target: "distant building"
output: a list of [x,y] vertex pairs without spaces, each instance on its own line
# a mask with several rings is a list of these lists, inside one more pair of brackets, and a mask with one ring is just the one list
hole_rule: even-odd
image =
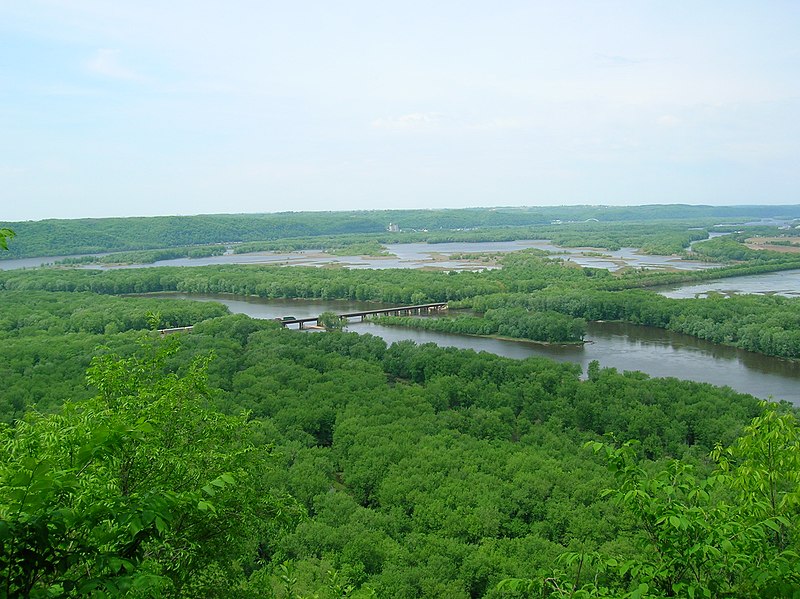
[[401,231],[400,230],[399,225],[395,223],[390,223],[387,228],[387,231],[390,232],[396,233]]

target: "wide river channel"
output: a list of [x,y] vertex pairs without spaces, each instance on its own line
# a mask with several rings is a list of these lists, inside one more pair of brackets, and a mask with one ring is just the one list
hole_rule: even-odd
[[[585,373],[589,363],[595,359],[604,367],[614,367],[621,371],[639,370],[655,377],[674,377],[724,386],[765,399],[785,400],[800,405],[800,362],[779,359],[707,342],[685,335],[651,327],[605,322],[589,322],[587,338],[589,342],[582,346],[542,345],[529,342],[501,340],[395,327],[386,327],[367,322],[350,322],[347,330],[380,336],[390,343],[403,340],[484,351],[517,359],[538,356],[581,364]],[[228,295],[196,295],[169,293],[148,296],[221,302],[234,313],[242,313],[254,318],[269,319],[287,316],[299,317],[316,316],[325,311],[344,313],[382,307],[372,303],[340,301],[276,300]]]
[[[539,356],[581,364],[585,373],[588,363],[597,359],[602,366],[626,370],[639,370],[656,377],[674,377],[721,385],[762,398],[784,399],[800,405],[800,363],[778,359],[713,344],[688,336],[659,329],[619,323],[590,323],[587,337],[590,342],[582,346],[548,346],[520,341],[509,341],[409,329],[382,327],[369,322],[354,323],[348,326],[351,331],[376,334],[389,342],[407,339],[420,343],[433,342],[439,345],[473,349],[519,359],[531,356]],[[338,257],[315,252],[232,254],[207,258],[166,260],[147,265],[129,265],[122,268],[157,266],[200,266],[214,264],[255,264],[285,266],[299,265],[318,266],[333,264],[350,268],[431,268],[449,270],[481,270],[491,266],[481,261],[453,256],[465,252],[505,252],[534,248],[560,253],[560,258],[570,260],[582,266],[615,270],[627,266],[654,269],[690,270],[712,268],[720,265],[686,261],[674,257],[641,255],[633,248],[624,248],[616,252],[596,251],[585,248],[560,248],[543,241],[429,244],[400,244],[387,246],[392,256],[379,258],[363,257]],[[342,313],[377,307],[373,304],[346,302],[316,302],[225,296],[191,296],[200,301],[218,301],[228,306],[232,312],[263,318],[316,316],[327,309]],[[661,291],[664,295],[680,298],[702,297],[712,290],[721,293],[773,293],[794,297],[800,296],[800,271],[786,271],[679,286]],[[32,268],[53,261],[56,257],[0,261],[0,269]],[[171,293],[170,297],[188,297]],[[116,268],[106,264],[101,268]]]

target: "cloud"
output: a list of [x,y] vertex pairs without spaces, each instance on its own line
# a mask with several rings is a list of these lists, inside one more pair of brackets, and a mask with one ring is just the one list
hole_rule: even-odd
[[595,61],[599,66],[606,67],[626,67],[636,65],[644,62],[640,59],[639,59],[618,55],[612,55],[599,53],[595,53],[594,56]]
[[113,79],[128,81],[144,81],[144,77],[135,71],[125,66],[119,62],[119,57],[120,51],[116,49],[111,49],[103,48],[97,50],[93,56],[85,63],[86,68],[94,74]]
[[499,131],[514,131],[527,129],[531,127],[531,120],[520,118],[498,117],[487,120],[478,122],[469,126],[469,130],[490,132]]
[[444,115],[434,112],[426,112],[424,113],[412,113],[399,116],[378,118],[372,122],[372,127],[377,129],[401,131],[422,130],[440,125],[445,119]]
[[75,85],[66,85],[57,84],[53,85],[48,85],[43,87],[38,90],[43,96],[66,97],[72,97],[93,96],[98,94],[97,89],[86,87],[82,87]]
[[399,116],[378,118],[371,122],[373,128],[384,130],[401,131],[424,131],[435,130],[451,132],[487,132],[517,130],[525,129],[530,127],[530,123],[527,119],[502,117],[483,119],[468,119],[458,116],[452,116],[434,112],[425,112],[423,113],[411,113]]
[[4,164],[0,163],[0,177],[8,177],[26,174],[28,171],[28,169],[15,165],[8,164]]
[[657,121],[659,125],[667,127],[674,127],[678,125],[682,122],[680,118],[670,114],[666,114],[668,115],[663,115],[658,118]]

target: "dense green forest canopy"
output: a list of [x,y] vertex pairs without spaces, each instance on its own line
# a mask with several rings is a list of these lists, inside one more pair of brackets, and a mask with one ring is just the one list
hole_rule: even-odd
[[66,258],[54,262],[57,265],[118,264],[150,264],[158,261],[182,258],[201,258],[225,254],[226,248],[222,245],[178,247],[153,250],[146,250],[119,252],[101,255],[86,255]]
[[13,238],[15,236],[15,232],[13,230],[6,228],[0,228],[0,250],[8,250],[8,240]]
[[[648,254],[680,254],[694,241],[706,239],[708,235],[706,229],[714,222],[693,221],[651,221],[644,223],[634,223],[622,221],[602,222],[592,220],[588,222],[549,224],[530,226],[479,227],[464,229],[421,231],[412,231],[291,238],[269,241],[243,243],[233,247],[234,254],[264,251],[284,252],[311,249],[321,250],[341,255],[376,254],[370,249],[369,244],[416,243],[440,244],[447,243],[499,242],[529,239],[548,240],[562,247],[578,247],[585,246],[613,250],[623,247],[636,247]],[[698,228],[698,222],[707,226]]]
[[534,310],[518,307],[487,309],[481,317],[459,314],[452,318],[431,318],[384,316],[376,319],[378,324],[408,327],[462,334],[485,336],[498,336],[503,338],[522,339],[550,343],[581,343],[586,332],[586,323],[583,319],[575,318],[553,311]]
[[[102,389],[119,389],[102,378],[140,372],[131,360],[143,360],[137,339],[157,314],[175,324],[197,322],[193,333],[183,338],[183,351],[164,354],[162,369],[191,379],[195,359],[213,352],[216,357],[205,367],[211,392],[204,392],[203,407],[232,416],[246,411],[259,427],[259,443],[273,443],[273,457],[257,458],[267,467],[256,481],[233,477],[249,491],[261,487],[274,501],[291,494],[306,517],[247,531],[261,536],[258,562],[251,547],[246,569],[232,568],[229,555],[207,546],[202,560],[191,559],[180,573],[158,569],[158,547],[171,538],[176,516],[168,502],[152,513],[164,515],[163,531],[151,527],[141,553],[131,554],[123,573],[97,566],[92,570],[94,583],[153,574],[163,592],[202,596],[212,588],[237,588],[245,596],[280,596],[288,577],[293,594],[332,589],[331,571],[352,586],[388,597],[512,597],[495,587],[502,579],[551,576],[558,556],[568,550],[592,549],[637,556],[636,531],[599,491],[615,484],[602,462],[574,447],[609,433],[641,442],[637,460],[676,457],[706,473],[705,455],[718,443],[732,445],[746,423],[760,413],[755,399],[713,386],[592,368],[584,381],[575,366],[536,359],[517,361],[475,352],[399,343],[389,347],[379,338],[340,333],[302,334],[241,316],[218,316],[221,306],[203,303],[108,297],[90,293],[3,291],[5,322],[28,323],[27,327],[7,328],[2,332],[4,417],[13,421],[30,412],[32,400],[43,412],[58,411],[66,396],[80,403],[73,408],[108,419],[94,398]],[[83,374],[92,347],[100,346],[101,367],[85,389]],[[46,414],[29,421],[26,436],[63,423]],[[100,330],[84,317],[87,312],[101,313],[114,327]],[[131,432],[142,450],[159,438]],[[136,381],[123,383],[144,389],[140,402],[159,393]],[[233,470],[233,465],[219,467],[210,479]],[[115,460],[115,446],[109,446],[108,460]],[[158,407],[146,421],[157,423]],[[187,447],[181,459],[194,460]],[[138,310],[152,318],[133,318]],[[91,548],[93,538],[79,537]],[[80,493],[100,492],[91,486]]]
[[[0,586],[0,595],[29,597],[116,596],[314,598],[420,597],[509,599],[524,597],[790,597],[800,594],[800,430],[796,407],[764,404],[730,389],[630,372],[537,359],[513,360],[489,354],[339,332],[306,334],[281,328],[279,323],[229,315],[222,304],[119,295],[167,291],[230,293],[280,298],[356,299],[399,304],[444,301],[482,314],[459,323],[468,328],[512,317],[533,331],[557,327],[580,334],[584,319],[617,319],[682,331],[715,341],[791,358],[800,357],[800,314],[797,300],[765,296],[672,300],[648,290],[658,284],[799,267],[790,255],[741,252],[741,237],[696,243],[729,264],[715,271],[668,273],[583,269],[533,251],[506,255],[499,270],[476,272],[247,267],[154,268],[104,271],[61,268],[0,272]],[[153,328],[190,325],[192,333],[162,338]],[[609,243],[621,241],[622,229],[607,226]]]
[[[717,444],[734,447],[747,422],[764,413],[754,398],[713,386],[590,367],[586,381],[575,366],[542,359],[512,360],[488,354],[402,342],[390,346],[376,337],[346,333],[304,334],[280,328],[278,323],[214,314],[214,304],[110,297],[89,293],[4,291],[0,297],[7,319],[30,324],[0,333],[4,367],[3,416],[13,426],[0,431],[5,452],[0,473],[0,513],[17,541],[42,550],[31,523],[12,514],[29,514],[61,531],[47,538],[54,552],[69,549],[70,560],[49,571],[46,562],[17,562],[9,545],[0,545],[12,588],[23,588],[27,574],[38,573],[33,589],[156,589],[164,596],[319,597],[357,596],[398,597],[523,597],[529,585],[557,577],[562,586],[576,582],[561,556],[589,553],[605,556],[583,566],[584,578],[624,593],[647,581],[656,590],[661,579],[644,571],[620,575],[613,559],[650,564],[645,526],[602,494],[603,489],[640,484],[674,458],[705,480],[716,466],[706,457]],[[797,583],[797,571],[785,562],[785,552],[797,547],[796,504],[790,502],[762,517],[723,512],[734,482],[717,487],[709,497],[718,526],[778,526],[782,541],[752,533],[728,548],[724,535],[707,543],[738,557],[758,545],[763,564],[784,564],[758,584],[758,569],[727,572],[727,589],[763,591]],[[606,434],[639,441],[621,481],[581,443],[602,441]],[[194,333],[180,337],[182,350],[141,337],[159,314],[177,324],[195,321]],[[197,540],[233,514],[238,542]],[[129,481],[153,492],[116,495],[123,486],[114,474],[131,457]],[[104,313],[116,328],[99,331],[80,317],[84,311]],[[37,482],[37,496],[20,504],[14,480]],[[147,466],[151,453],[183,469],[168,475]],[[165,548],[188,544],[179,567],[163,560]],[[96,456],[89,469],[65,461],[70,450]],[[194,439],[201,421],[208,427],[204,444],[180,445],[166,439]],[[18,457],[32,446],[48,465],[45,471]],[[679,527],[670,538],[668,528],[654,541],[683,546]],[[672,569],[674,584],[697,585],[691,575]],[[44,442],[68,428],[74,433],[56,446]],[[175,421],[176,401],[194,396]],[[194,481],[175,496],[171,491],[179,480]],[[248,438],[229,436],[247,422]],[[114,538],[96,536],[100,520]],[[667,516],[690,518],[675,505]],[[132,318],[133,305],[151,318]],[[106,505],[106,511],[86,511],[86,505]],[[83,375],[95,352],[87,387]],[[107,437],[81,431],[109,430]],[[196,522],[188,533],[178,523]],[[792,476],[788,465],[779,476]]]
[[[571,227],[584,223],[582,234],[594,224],[677,221],[708,227],[723,221],[743,222],[770,218],[791,219],[800,217],[800,206],[692,206],[675,204],[630,207],[588,206],[372,211],[180,216],[30,221],[0,224],[14,229],[19,236],[0,259],[168,248],[182,246],[280,240],[291,238],[368,234],[370,239],[384,239],[388,223],[399,223],[404,233],[389,239],[439,241],[455,239],[475,240],[475,229],[517,228],[515,233],[505,232],[506,238],[519,239],[527,237],[544,238],[560,231],[551,225]],[[541,232],[524,228],[545,226]],[[600,247],[608,247],[599,236]],[[306,247],[318,247],[318,244],[306,243]]]

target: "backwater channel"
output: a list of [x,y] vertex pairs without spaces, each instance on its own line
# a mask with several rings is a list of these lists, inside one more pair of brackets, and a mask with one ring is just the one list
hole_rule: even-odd
[[[639,370],[655,377],[673,377],[721,385],[762,398],[784,399],[800,405],[800,362],[789,361],[717,345],[688,336],[655,328],[619,323],[589,323],[587,339],[591,342],[581,346],[550,346],[521,341],[509,341],[402,328],[382,327],[370,322],[352,322],[347,328],[353,332],[377,334],[389,342],[407,339],[420,343],[432,342],[439,345],[473,349],[518,359],[535,356],[579,363],[585,372],[590,361],[598,360],[602,366],[626,370]],[[394,255],[387,257],[338,257],[316,252],[233,254],[206,258],[169,260],[147,265],[128,265],[121,268],[138,268],[152,266],[200,266],[214,264],[239,264],[327,266],[334,265],[352,268],[430,268],[448,270],[481,270],[492,265],[475,259],[453,259],[453,254],[481,252],[505,252],[533,248],[562,253],[554,256],[573,261],[582,266],[616,270],[624,266],[658,269],[690,270],[712,268],[720,265],[680,260],[675,257],[641,255],[633,248],[624,248],[616,252],[592,251],[588,248],[561,248],[544,241],[527,241],[505,242],[389,245],[388,249]],[[227,305],[233,313],[242,313],[257,318],[316,316],[327,309],[340,313],[373,308],[377,305],[354,302],[280,300],[227,296],[193,296],[166,294],[170,297],[182,297],[204,301],[218,301]],[[786,271],[684,285],[662,290],[663,295],[680,298],[701,297],[712,291],[723,293],[773,293],[794,297],[800,296],[800,271]],[[1,270],[36,267],[58,258],[33,258],[0,261]],[[104,265],[104,269],[121,267]]]
[[[197,266],[239,264],[274,266],[340,266],[350,268],[388,269],[393,268],[457,270],[482,270],[497,267],[490,262],[472,258],[450,258],[454,255],[476,253],[503,253],[532,248],[552,252],[554,257],[570,261],[585,267],[603,268],[613,271],[626,267],[680,270],[694,270],[719,267],[719,264],[683,260],[674,256],[657,256],[640,254],[636,248],[623,248],[614,251],[602,250],[595,248],[564,248],[543,240],[519,240],[500,242],[460,242],[433,244],[423,243],[390,244],[386,246],[390,255],[378,257],[364,256],[334,256],[320,251],[302,250],[291,252],[261,252],[237,254],[232,253],[201,258],[180,258],[158,261],[148,264],[90,264],[81,267],[106,270],[124,268],[140,268],[164,266]],[[0,270],[11,270],[36,267],[53,263],[70,256],[0,260]]]
[[[380,336],[389,343],[403,340],[491,352],[498,355],[519,359],[536,356],[580,364],[584,372],[591,361],[598,360],[602,367],[612,367],[621,371],[638,370],[655,377],[673,377],[724,386],[765,399],[786,400],[800,406],[800,362],[785,360],[714,344],[693,337],[656,328],[613,322],[589,322],[587,342],[584,346],[564,345],[543,345],[530,342],[493,339],[421,330],[380,326],[368,321],[351,322],[346,330]],[[233,312],[263,319],[316,316],[325,311],[344,313],[389,306],[363,302],[273,299],[227,295],[202,295],[167,293],[147,296],[221,302]]]

